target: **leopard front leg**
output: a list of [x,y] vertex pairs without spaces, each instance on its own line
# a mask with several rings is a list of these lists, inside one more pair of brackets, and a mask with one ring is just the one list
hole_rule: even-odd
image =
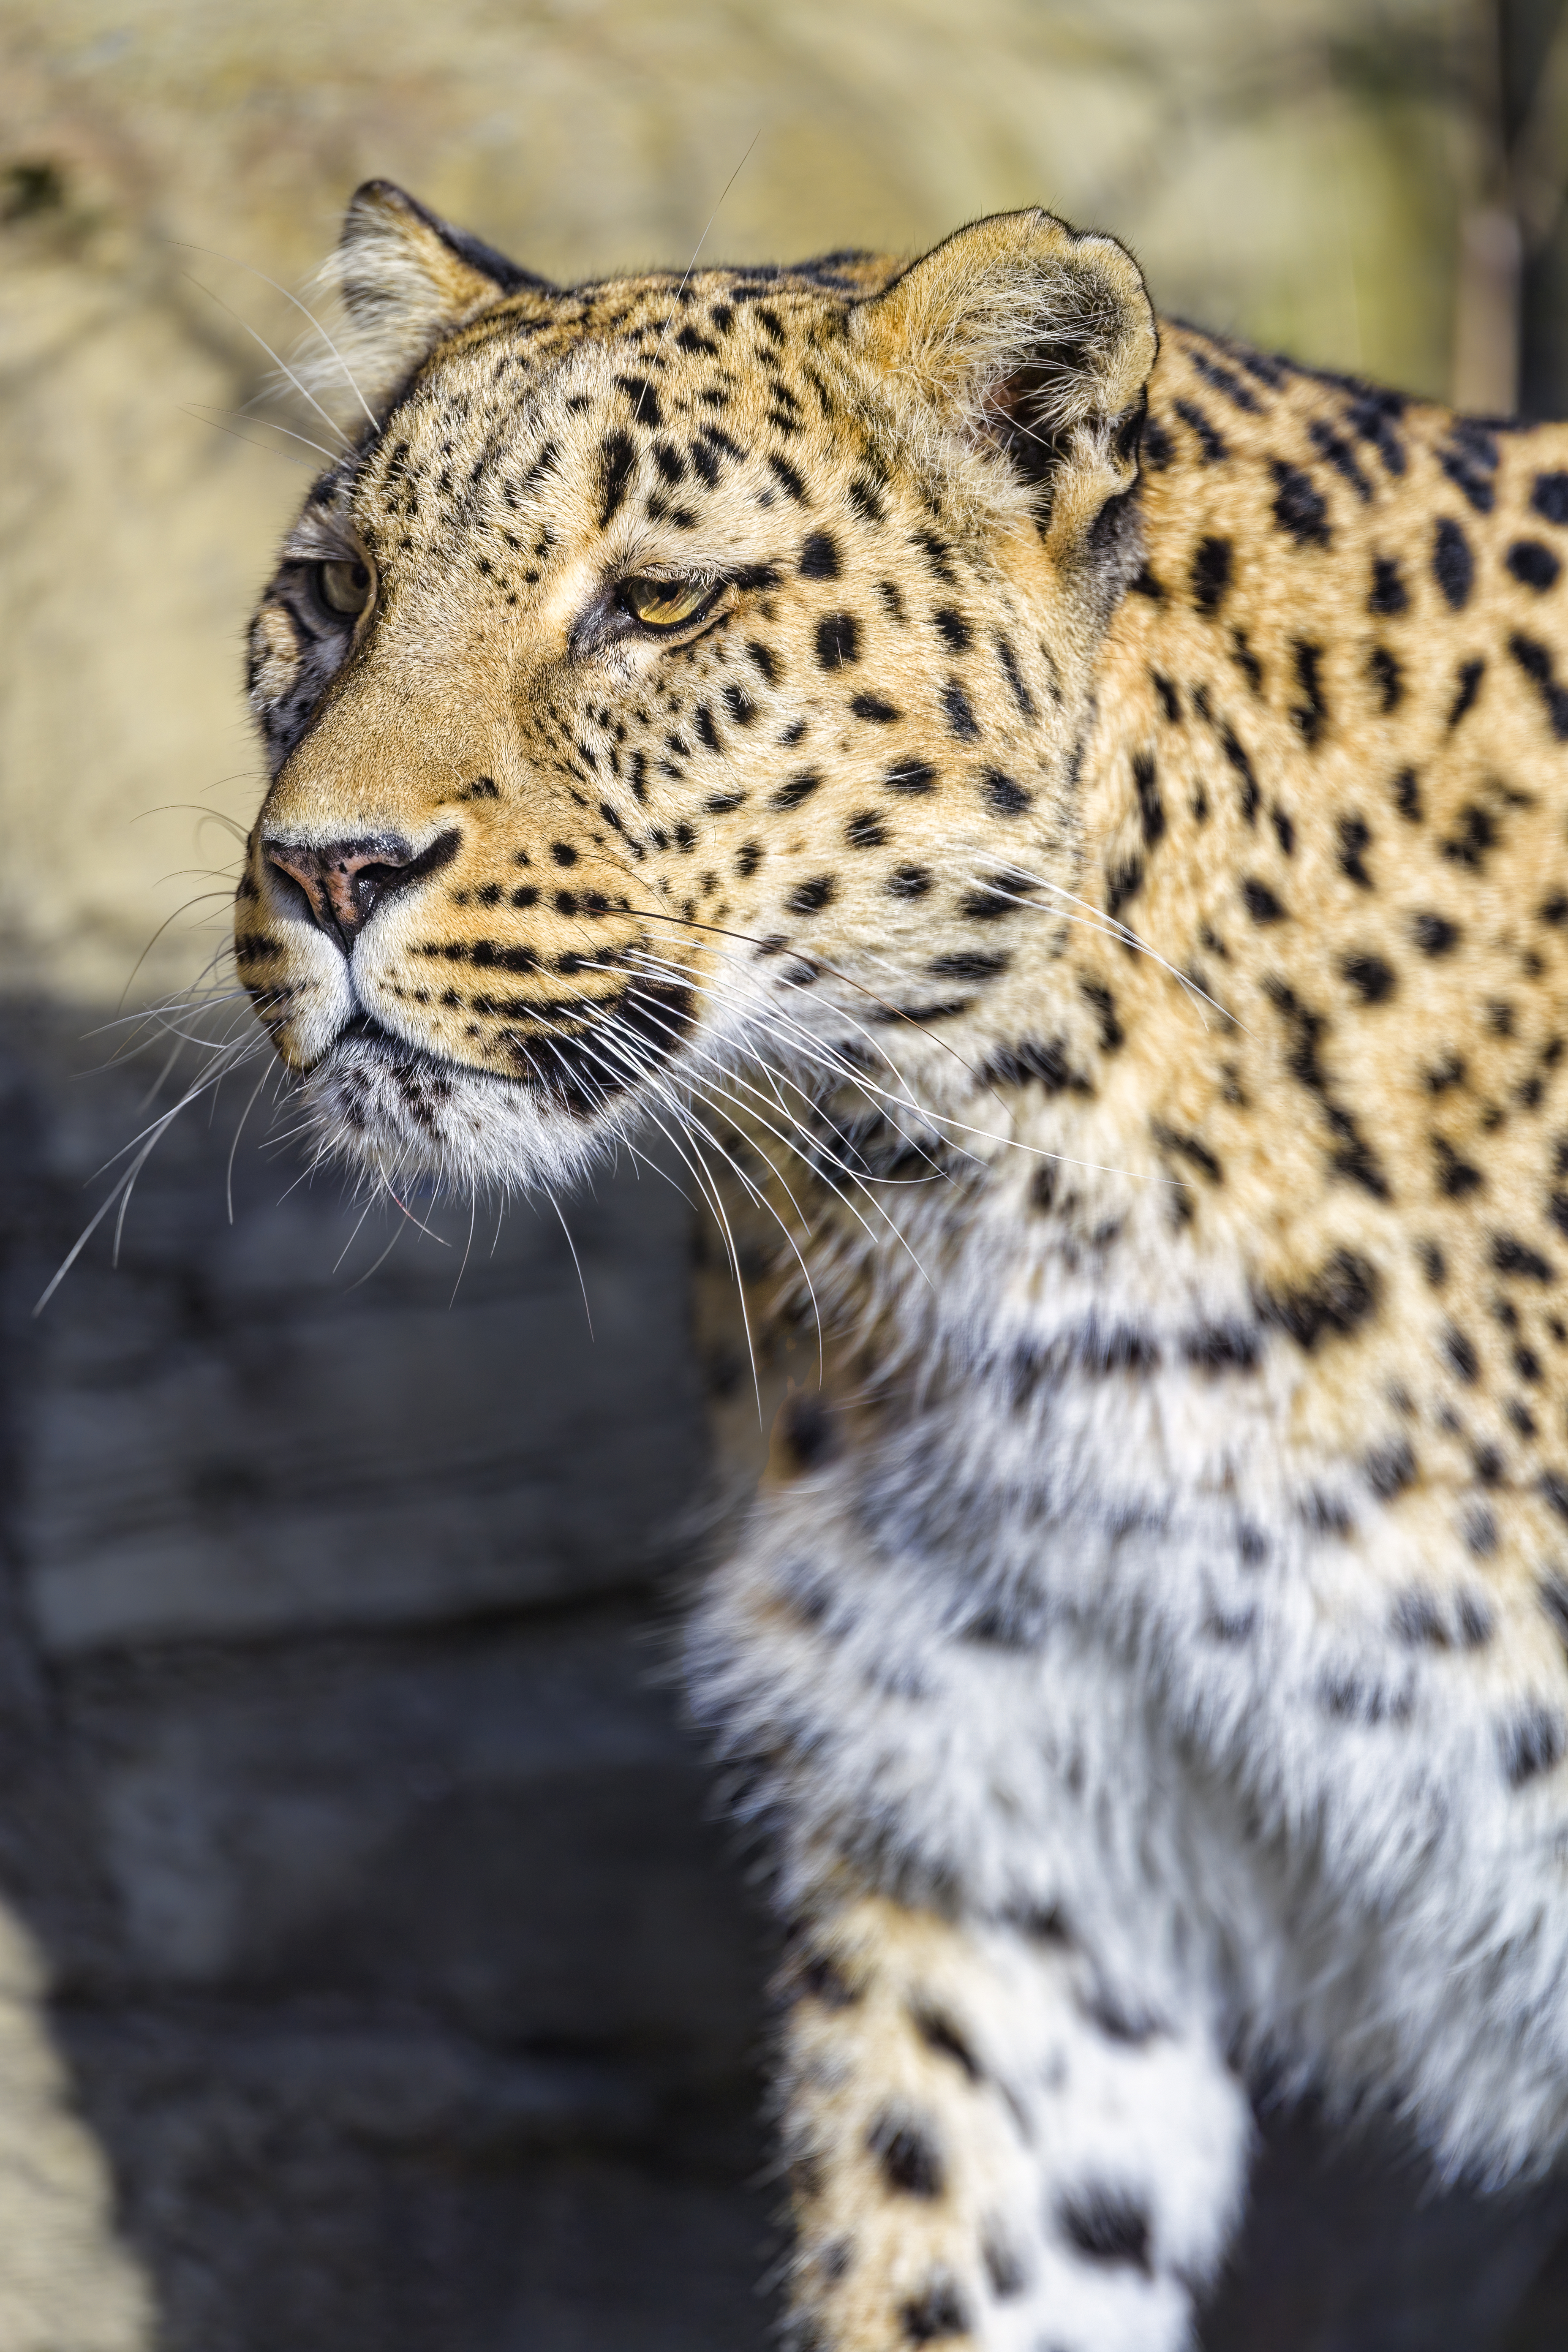
[[791,2277],[792,2340],[800,2352],[902,2352],[919,2344],[967,2344],[992,2352],[1173,2352],[1190,2342],[1194,2297],[1217,2268],[1242,2198],[1249,2124],[1245,2099],[1201,2021],[1131,2016],[1103,2002],[1091,1959],[1049,1916],[1026,1925],[963,1923],[862,1891],[817,1909],[795,1928],[787,1971],[780,2106],[797,2234]]

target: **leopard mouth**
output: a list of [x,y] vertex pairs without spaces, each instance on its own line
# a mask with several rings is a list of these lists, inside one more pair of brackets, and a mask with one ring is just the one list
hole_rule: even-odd
[[582,1174],[607,1142],[628,1129],[639,1089],[674,1057],[694,1017],[691,990],[670,986],[627,992],[627,1000],[595,1008],[595,1018],[557,1032],[542,1025],[507,1034],[515,1070],[500,1071],[467,1063],[397,1034],[373,1013],[362,1012],[345,1024],[300,1083],[304,1116],[322,1156],[385,1175],[429,1177],[457,1187],[553,1184]]

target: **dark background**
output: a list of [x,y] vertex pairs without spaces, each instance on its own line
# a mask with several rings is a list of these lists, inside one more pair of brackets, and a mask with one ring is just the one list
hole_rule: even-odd
[[[138,1181],[115,1268],[105,1225],[39,1318],[31,1307],[110,1181],[93,1172],[144,1125],[160,1056],[106,1022],[151,937],[131,1003],[173,1003],[221,940],[229,845],[203,810],[249,822],[260,788],[236,686],[243,614],[299,486],[264,418],[321,429],[268,394],[271,361],[299,321],[243,265],[302,287],[354,182],[379,170],[552,274],[689,257],[722,194],[708,252],[778,255],[857,241],[917,247],[975,211],[1040,199],[1132,238],[1163,306],[1481,408],[1568,414],[1568,39],[1556,0],[969,0],[453,5],[12,0],[0,37],[0,2352],[747,2352],[766,2341],[776,2199],[758,2125],[770,1930],[680,1727],[670,1660],[673,1586],[697,1549],[707,1444],[687,1312],[689,1211],[673,1189],[624,1174],[568,1208],[594,1334],[564,1234],[547,1211],[447,1212],[435,1238],[359,1215],[333,1178],[309,1181],[258,1108],[229,1165],[247,1080],[176,1122]],[[1344,2146],[1310,2117],[1267,2114],[1252,2219],[1205,2339],[1208,2352],[1539,2352],[1568,2343],[1568,2191],[1552,2183],[1492,2201],[1434,2191],[1385,2131]]]

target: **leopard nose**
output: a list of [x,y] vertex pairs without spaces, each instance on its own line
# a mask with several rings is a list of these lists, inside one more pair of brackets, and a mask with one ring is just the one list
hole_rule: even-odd
[[379,833],[316,845],[268,838],[262,847],[268,862],[302,889],[316,924],[349,953],[357,935],[384,899],[436,871],[455,857],[461,838],[458,831],[449,830],[418,851],[403,835]]

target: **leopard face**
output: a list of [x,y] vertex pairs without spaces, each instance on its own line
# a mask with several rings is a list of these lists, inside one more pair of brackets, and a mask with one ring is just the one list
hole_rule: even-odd
[[1079,856],[1074,796],[1096,645],[1137,552],[1136,442],[1155,337],[1141,279],[1121,247],[1030,213],[978,225],[911,268],[842,257],[792,271],[651,275],[563,292],[542,285],[378,183],[354,199],[340,263],[355,378],[369,395],[359,437],[313,488],[252,626],[250,690],[273,772],[237,893],[238,969],[326,1147],[370,1165],[472,1182],[554,1181],[688,1090],[721,1087],[759,1059],[817,1067],[824,1050],[936,1053],[925,1013],[972,1001],[996,970],[994,915],[1020,894],[1074,884]]

